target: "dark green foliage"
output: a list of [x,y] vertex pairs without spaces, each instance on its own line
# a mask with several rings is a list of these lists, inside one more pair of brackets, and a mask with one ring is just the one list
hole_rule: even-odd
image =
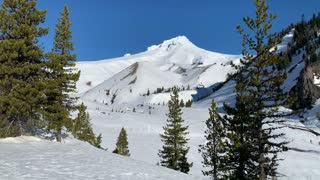
[[53,52],[53,56],[51,60],[50,58],[51,63],[56,64],[61,64],[52,69],[57,73],[57,79],[61,79],[62,81],[60,85],[60,88],[64,94],[64,101],[65,107],[70,111],[76,110],[77,106],[76,107],[75,103],[78,98],[70,95],[70,93],[76,93],[76,84],[79,79],[80,73],[75,67],[76,55],[72,53],[74,46],[72,42],[72,37],[70,17],[68,6],[64,6],[62,13],[61,11],[61,16],[57,25],[56,26],[56,32],[54,45]]
[[1,117],[0,122],[0,137],[14,136],[18,136],[24,133],[29,133],[34,134],[36,129],[41,126],[40,115],[41,105],[46,98],[43,92],[44,86],[43,80],[44,76],[43,64],[44,56],[42,49],[38,44],[38,38],[47,34],[48,29],[39,27],[39,25],[45,21],[46,11],[41,11],[36,8],[37,0],[3,0],[0,12],[0,91],[0,113]]
[[183,99],[181,99],[180,103],[180,107],[184,107],[185,105]]
[[0,137],[17,136],[24,134],[35,134],[37,130],[46,128],[55,130],[57,141],[61,141],[61,135],[63,127],[72,130],[75,137],[88,142],[96,146],[100,146],[101,140],[101,136],[95,137],[92,130],[88,114],[85,112],[86,108],[83,104],[79,107],[79,113],[77,118],[73,122],[70,116],[70,112],[77,109],[76,102],[77,98],[71,95],[76,91],[76,83],[79,78],[80,73],[75,68],[76,57],[72,52],[74,49],[72,42],[72,34],[70,28],[69,12],[67,6],[64,7],[55,30],[56,30],[54,45],[52,51],[46,55],[42,52],[42,48],[38,46],[38,38],[47,34],[48,29],[39,27],[45,20],[46,11],[39,11],[36,7],[37,0],[3,0],[0,12],[0,100]]
[[277,160],[277,153],[282,151],[286,143],[279,139],[285,134],[278,134],[274,131],[280,128],[277,123],[283,122],[274,116],[278,111],[277,107],[283,103],[287,98],[287,94],[283,92],[281,86],[286,78],[286,71],[282,67],[287,62],[281,62],[281,59],[276,50],[270,51],[278,43],[277,35],[269,33],[275,16],[268,13],[268,7],[264,0],[255,0],[256,14],[255,18],[248,17],[244,18],[244,22],[250,33],[246,33],[242,27],[238,25],[238,31],[243,37],[243,58],[240,66],[234,66],[237,72],[233,78],[236,82],[236,102],[235,107],[231,107],[225,104],[224,108],[229,116],[225,116],[224,119],[227,129],[228,147],[228,162],[226,165],[230,179],[266,179],[276,176]]
[[97,147],[100,146],[101,140],[101,135],[98,136],[98,139],[95,135],[93,131],[91,126],[89,114],[86,111],[86,106],[82,103],[78,108],[78,114],[74,121],[72,131],[73,136],[78,139],[84,141],[85,141]]
[[164,91],[164,87],[160,88],[157,88],[156,92],[154,94],[162,93]]
[[16,125],[13,124],[13,122],[10,122],[5,119],[4,116],[1,116],[0,123],[0,138],[2,138],[10,136],[18,136],[16,135],[20,133],[20,127]]
[[223,179],[225,170],[226,150],[225,143],[226,145],[226,129],[223,123],[223,118],[219,114],[216,109],[216,105],[213,99],[212,102],[211,107],[209,110],[209,114],[210,116],[206,123],[205,138],[206,140],[204,144],[199,146],[199,151],[202,155],[203,160],[202,162],[204,168],[209,169],[204,171],[203,170],[203,174],[210,177],[215,180]]
[[125,129],[123,128],[122,128],[118,137],[115,150],[114,149],[113,153],[125,156],[130,156],[128,145],[127,134]]
[[47,100],[45,110],[45,117],[49,122],[48,128],[56,130],[57,137],[57,141],[61,142],[61,130],[64,126],[70,129],[72,124],[70,116],[70,112],[76,110],[76,105],[75,105],[77,98],[71,95],[70,93],[74,93],[76,90],[76,82],[78,81],[80,73],[75,69],[75,65],[76,57],[72,52],[74,49],[72,42],[72,34],[70,29],[71,27],[71,23],[69,19],[69,11],[66,5],[63,10],[56,26],[56,31],[55,38],[54,47],[51,53],[48,53],[49,60],[46,64],[48,69],[47,75],[48,79],[46,91]]
[[320,39],[318,34],[320,31],[320,17],[318,13],[318,15],[314,14],[312,18],[308,21],[304,20],[304,19],[295,24],[292,25],[292,28],[295,28],[294,33],[293,42],[289,44],[288,49],[288,55],[292,55],[291,56],[303,53],[302,59],[305,63],[305,66],[303,70],[300,74],[297,85],[291,90],[290,94],[295,94],[298,96],[293,101],[291,108],[297,110],[311,107],[315,100],[319,98],[317,94],[320,92],[318,88],[313,83],[313,77],[309,77],[314,73],[318,74],[317,68],[313,68],[319,65],[320,61],[319,54],[316,50],[320,48]]
[[96,139],[93,145],[98,148],[102,149],[101,145],[102,141],[102,134],[99,134],[96,138]]
[[158,154],[160,158],[160,162],[161,166],[167,167],[182,172],[187,173],[192,165],[192,163],[189,163],[186,156],[189,150],[187,143],[188,139],[186,137],[188,133],[188,126],[183,126],[184,121],[181,116],[182,114],[179,101],[178,90],[175,86],[173,90],[170,101],[168,103],[169,110],[167,122],[165,127],[163,127],[165,133],[161,135],[161,139],[164,144],[162,148]]
[[187,152],[186,151],[184,152],[183,153],[178,163],[179,169],[180,172],[185,173],[187,174],[190,170],[191,166],[192,168],[192,163],[190,164],[187,159],[186,154]]
[[192,100],[188,100],[185,105],[185,107],[191,107],[192,105]]
[[[320,15],[316,16],[315,13],[312,18],[308,21],[302,20],[299,22],[293,25],[294,30],[295,28],[293,40],[294,41],[290,47],[289,48],[289,53],[294,54],[299,54],[300,49],[305,48],[306,53],[308,58],[304,58],[307,65],[316,61],[316,57],[315,59],[313,54],[317,51],[315,50],[320,47],[320,39],[318,35],[318,33],[320,29]],[[313,57],[309,57],[312,56],[313,55]]]

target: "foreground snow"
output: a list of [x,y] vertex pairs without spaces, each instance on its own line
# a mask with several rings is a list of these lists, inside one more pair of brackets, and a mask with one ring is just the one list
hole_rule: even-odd
[[93,147],[86,143],[72,140],[63,144],[42,140],[32,137],[20,137],[16,138],[0,139],[0,179],[20,180],[24,180],[28,179],[33,180],[56,180],[54,179],[60,180],[64,179],[73,180],[86,180],[90,179],[111,180],[181,180],[195,179],[190,176],[165,168],[133,160],[129,158],[116,155]]

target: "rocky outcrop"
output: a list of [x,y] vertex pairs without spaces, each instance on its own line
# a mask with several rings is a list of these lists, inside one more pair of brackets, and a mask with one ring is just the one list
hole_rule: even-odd
[[320,76],[320,62],[309,65],[302,71],[298,80],[297,86],[298,104],[299,108],[306,108],[311,107],[312,104],[314,104],[316,100],[320,98],[320,87],[314,84],[314,76]]

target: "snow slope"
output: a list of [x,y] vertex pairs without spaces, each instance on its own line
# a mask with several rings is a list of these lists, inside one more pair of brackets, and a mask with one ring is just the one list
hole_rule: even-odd
[[[219,82],[224,82],[228,73],[233,72],[230,62],[239,63],[240,56],[220,54],[204,50],[197,47],[193,44],[184,36],[180,36],[166,41],[161,44],[149,47],[146,52],[114,59],[94,62],[81,62],[76,65],[82,71],[78,85],[79,92],[83,99],[104,103],[112,104],[113,95],[115,95],[114,104],[119,105],[125,103],[134,104],[147,103],[149,102],[160,103],[164,102],[155,102],[155,99],[161,99],[154,96],[150,99],[149,97],[142,97],[149,90],[151,93],[162,87],[169,88],[176,86],[194,89],[200,85],[206,87]],[[190,93],[186,99],[192,99]],[[107,90],[110,94],[106,95]]]
[[[123,109],[122,114],[118,108],[118,112],[111,112],[110,107],[90,102],[86,102],[89,108],[89,112],[91,116],[93,127],[96,133],[102,133],[103,141],[102,145],[111,151],[115,148],[116,140],[121,128],[124,127],[127,131],[131,158],[154,164],[159,163],[158,151],[163,146],[159,135],[163,132],[162,128],[166,122],[167,107],[160,105],[151,105],[151,114],[148,113],[148,109],[138,108],[136,113]],[[320,175],[320,137],[309,132],[296,129],[292,129],[287,127],[280,130],[286,134],[285,140],[290,142],[288,146],[296,149],[282,153],[278,156],[285,159],[280,162],[279,171],[283,176],[278,179],[317,180]],[[188,125],[190,134],[188,134],[190,150],[188,154],[188,158],[193,164],[190,173],[198,179],[206,179],[200,171],[203,170],[201,162],[202,158],[198,151],[199,145],[205,142],[203,133],[205,129],[205,125],[204,121],[208,118],[208,112],[207,108],[183,108],[183,114],[182,116],[185,121],[185,125]],[[286,119],[286,125],[305,127],[300,122],[299,117],[291,117]],[[317,128],[314,128],[315,131],[320,132]]]
[[95,148],[88,144],[83,142],[72,140],[63,144],[42,140],[32,137],[20,137],[16,138],[0,139],[0,179],[21,180],[61,180],[65,179],[72,180],[86,180],[90,179],[111,180],[180,180],[196,179],[191,176],[165,168],[130,159],[126,157],[120,156]]

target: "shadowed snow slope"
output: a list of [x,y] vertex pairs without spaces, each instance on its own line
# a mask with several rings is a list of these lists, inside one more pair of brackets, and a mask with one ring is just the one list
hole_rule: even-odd
[[37,139],[32,137],[20,137],[16,138],[11,138],[0,140],[0,179],[21,180],[42,180],[46,179],[51,180],[60,180],[64,179],[73,180],[86,180],[90,179],[113,180],[180,180],[195,179],[188,175],[161,167],[133,160],[129,158],[116,155],[93,147],[83,142],[71,140],[65,144],[55,143]]

